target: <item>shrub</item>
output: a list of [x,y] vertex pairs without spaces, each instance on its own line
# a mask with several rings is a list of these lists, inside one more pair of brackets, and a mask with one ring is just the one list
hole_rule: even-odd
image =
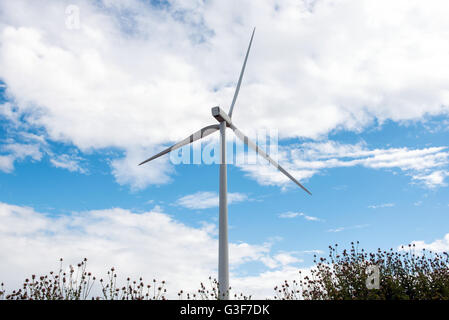
[[[219,286],[219,282],[215,278],[209,277],[209,288],[204,283],[200,283],[200,289],[193,293],[185,293],[182,289],[178,294],[179,299],[184,300],[219,300],[220,295]],[[232,296],[231,294],[230,298],[236,300],[251,300],[252,296],[250,295],[247,296],[242,293],[238,294],[236,293]],[[232,288],[230,286],[227,292],[230,293]]]
[[97,278],[86,270],[87,264],[86,257],[82,262],[78,263],[76,269],[71,265],[66,273],[63,269],[63,259],[60,259],[60,266],[58,274],[52,271],[47,275],[42,275],[38,277],[34,275],[24,281],[22,288],[15,290],[10,294],[6,294],[4,288],[3,283],[1,284],[0,297],[9,300],[85,300],[90,298],[97,300],[103,299],[108,300],[146,300],[165,299],[166,288],[164,290],[165,280],[160,283],[154,279],[152,284],[145,285],[141,278],[137,281],[133,281],[128,277],[126,286],[118,288],[116,282],[117,275],[113,267],[107,273],[107,278],[105,282],[102,278],[99,281],[102,287],[102,296],[91,296],[92,288]]
[[[338,245],[330,246],[328,258],[314,256],[315,267],[311,269],[311,274],[303,276],[300,270],[300,278],[291,282],[285,281],[282,285],[275,287],[274,299],[339,300],[364,300],[368,299],[385,300],[407,299],[420,300],[442,299],[449,300],[449,255],[445,252],[438,254],[424,249],[417,255],[412,245],[397,252],[392,249],[386,252],[379,249],[374,253],[367,253],[364,249],[358,250],[359,242],[351,244],[351,250],[338,251]],[[92,289],[97,279],[87,269],[87,258],[75,267],[69,266],[68,271],[63,271],[63,261],[61,258],[59,271],[39,276],[33,275],[23,282],[22,288],[6,293],[3,282],[0,286],[0,299],[15,300],[79,300],[83,299],[126,300],[166,300],[165,280],[160,282],[155,279],[146,285],[141,277],[138,281],[126,278],[126,284],[120,288],[117,284],[117,275],[114,267],[108,271],[105,280],[100,279],[101,296],[92,295]],[[185,293],[182,289],[178,294],[179,299],[196,300],[215,300],[219,298],[218,281],[210,277],[208,286],[202,283],[195,293]],[[370,278],[366,269],[375,265],[379,271],[379,287],[371,290],[366,283]],[[231,298],[248,300],[252,298],[241,293],[232,295]]]
[[[286,281],[279,287],[275,287],[275,299],[339,300],[379,300],[393,300],[404,299],[423,300],[442,299],[449,300],[449,255],[445,252],[439,254],[424,250],[419,254],[415,253],[414,246],[410,245],[398,252],[391,249],[387,251],[378,250],[374,253],[366,253],[364,249],[358,250],[358,243],[351,243],[351,251],[344,250],[339,254],[338,245],[328,247],[330,251],[328,258],[315,259],[316,267],[312,269],[310,276],[300,276],[300,280],[290,283]],[[379,289],[369,289],[367,283],[368,275],[366,271],[369,266],[377,266],[379,271]]]

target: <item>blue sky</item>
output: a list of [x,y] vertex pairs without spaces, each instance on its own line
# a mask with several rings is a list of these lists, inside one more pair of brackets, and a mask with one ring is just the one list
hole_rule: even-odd
[[[441,12],[436,6],[419,13],[410,9],[422,8],[419,2],[402,2],[385,17],[385,4],[343,2],[334,7],[327,1],[273,7],[271,2],[256,5],[248,2],[223,4],[169,1],[168,7],[137,1],[103,1],[99,7],[79,0],[80,26],[72,30],[65,25],[67,3],[53,4],[38,16],[36,4],[21,1],[1,5],[0,46],[0,198],[2,253],[1,281],[17,283],[35,268],[46,272],[63,255],[71,262],[89,255],[94,270],[104,271],[113,264],[126,273],[174,279],[173,287],[193,288],[216,271],[218,165],[170,164],[169,157],[137,167],[139,162],[213,121],[209,108],[217,104],[228,110],[252,26],[258,27],[234,115],[236,124],[246,133],[259,129],[277,129],[281,135],[279,161],[314,194],[310,196],[277,173],[260,165],[228,166],[228,181],[232,279],[237,287],[262,296],[268,294],[276,281],[293,277],[298,269],[311,267],[314,253],[326,255],[329,244],[347,245],[358,240],[365,249],[394,248],[413,242],[420,247],[440,251],[449,249],[449,144],[448,73],[447,69],[446,18],[438,16],[427,24],[426,17]],[[368,7],[378,19],[375,25],[365,24],[350,13],[362,13]],[[424,40],[414,32],[419,28],[433,36]],[[19,6],[28,8],[29,14],[12,15]],[[246,7],[252,14],[242,15],[238,6]],[[123,17],[134,21],[124,28]],[[22,264],[24,255],[30,258],[28,266]],[[279,15],[274,21],[270,10]],[[394,19],[405,21],[400,27]]]

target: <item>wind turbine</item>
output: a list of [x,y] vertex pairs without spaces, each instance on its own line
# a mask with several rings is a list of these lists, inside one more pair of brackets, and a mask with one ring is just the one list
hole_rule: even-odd
[[227,175],[226,152],[226,127],[232,128],[237,137],[277,168],[285,175],[305,191],[311,195],[311,193],[290,174],[268,155],[264,150],[260,148],[234,125],[232,121],[232,115],[235,104],[240,88],[255,31],[254,27],[251,37],[232,102],[230,108],[228,115],[218,106],[212,108],[212,115],[220,124],[210,125],[201,129],[183,140],[140,163],[139,166],[190,143],[205,137],[219,130],[220,132],[220,145],[221,149],[220,158],[219,210],[219,261],[218,265],[219,281],[219,298],[225,300],[229,299],[229,267],[228,244],[228,220],[227,197]]

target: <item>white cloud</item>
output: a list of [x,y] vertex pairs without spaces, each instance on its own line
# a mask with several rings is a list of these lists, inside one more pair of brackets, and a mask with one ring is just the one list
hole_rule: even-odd
[[53,151],[51,151],[44,137],[35,134],[24,132],[20,132],[20,136],[16,139],[24,141],[27,143],[19,143],[10,138],[5,141],[8,142],[0,147],[2,151],[9,154],[2,156],[0,154],[0,170],[9,173],[14,170],[14,162],[23,160],[30,157],[34,161],[41,161],[45,153],[50,157],[50,163],[57,168],[62,168],[74,172],[87,173],[87,169],[83,168],[79,163],[83,159],[75,154],[70,155],[64,154],[55,155]]
[[304,217],[306,220],[313,221],[320,221],[322,220],[316,217],[310,216],[305,215]]
[[[426,187],[443,186],[447,171],[441,169],[447,167],[449,163],[449,153],[446,147],[432,147],[420,149],[399,148],[369,149],[365,143],[351,144],[344,144],[333,141],[312,142],[281,147],[278,155],[280,164],[294,176],[301,181],[305,180],[328,169],[335,168],[360,166],[375,169],[398,169],[411,176],[413,180],[423,180]],[[283,186],[292,185],[289,179],[272,166],[263,163],[252,165],[239,165],[249,176],[264,185],[274,185]]]
[[[430,243],[426,243],[425,241],[412,241],[410,245],[414,245],[415,250],[419,250],[419,251],[423,249],[429,250],[438,253],[445,252],[449,252],[449,233],[442,238],[444,239],[438,239]],[[400,245],[402,246],[398,246],[398,250],[408,250],[408,246],[404,246]]]
[[327,232],[331,232],[335,233],[344,231],[348,230],[357,229],[365,228],[369,226],[368,224],[361,224],[363,225],[358,225],[342,227],[335,228],[327,230]]
[[[177,204],[184,207],[191,209],[205,209],[214,207],[218,207],[219,203],[219,198],[217,193],[213,192],[207,192],[201,191],[196,193],[188,195],[182,197],[177,200]],[[228,193],[228,204],[236,203],[248,200],[247,195],[240,193]]]
[[41,160],[42,156],[43,156],[40,150],[40,146],[35,144],[8,143],[2,146],[2,151],[9,153],[6,155],[0,155],[0,170],[8,173],[14,171],[14,162],[18,160],[22,160],[29,157],[33,160],[37,161]]
[[281,218],[287,218],[289,219],[297,217],[302,217],[307,220],[312,221],[322,221],[322,220],[316,217],[307,215],[301,212],[286,212],[278,215]]
[[288,265],[295,263],[301,262],[302,260],[296,257],[289,253],[280,253],[272,257],[276,260],[283,266]]
[[67,154],[61,154],[63,155],[59,155],[54,158],[50,159],[50,161],[55,167],[69,170],[71,172],[77,172],[84,173],[88,172],[84,168],[80,166],[79,161],[83,159],[79,158],[81,157],[71,156]]
[[306,276],[312,277],[311,268],[304,268],[300,269],[293,266],[285,266],[277,270],[268,270],[256,276],[249,276],[235,279],[233,285],[242,292],[253,295],[253,298],[259,299],[267,297],[273,299],[274,293],[274,287],[282,285],[287,279],[291,285],[293,280],[299,281],[300,277],[299,271],[301,270],[302,279]]
[[117,159],[111,160],[112,173],[119,184],[124,185],[130,185],[133,190],[139,190],[144,188],[150,184],[164,184],[171,181],[170,173],[173,173],[174,169],[172,165],[170,165],[168,157],[162,157],[152,161],[150,165],[138,166],[138,164],[152,155],[155,154],[152,149],[146,151],[139,149],[132,149],[127,151],[125,157]]
[[10,143],[3,146],[3,150],[9,152],[13,155],[15,159],[21,160],[27,157],[31,157],[34,160],[38,161],[42,158],[42,154],[40,151],[39,145],[25,144],[14,143]]
[[[189,227],[175,220],[157,208],[143,213],[134,213],[128,210],[117,208],[72,213],[67,215],[49,215],[37,212],[31,208],[0,203],[0,217],[2,221],[0,225],[0,273],[7,288],[18,288],[22,280],[31,275],[44,273],[58,267],[58,261],[62,256],[67,263],[75,263],[86,257],[88,258],[88,269],[98,276],[105,276],[107,269],[113,266],[118,270],[119,281],[124,281],[124,276],[137,277],[142,276],[147,280],[153,279],[166,280],[171,298],[176,298],[177,290],[197,290],[200,282],[206,280],[208,276],[216,276],[217,254],[218,245],[214,233],[215,228],[205,225],[200,228]],[[231,286],[239,290],[235,284],[245,282],[245,277],[235,276],[236,269],[244,263],[254,261],[264,263],[274,271],[289,268],[300,261],[291,252],[271,252],[271,244],[267,242],[262,244],[230,243]],[[259,295],[263,293],[259,288],[272,289],[271,283],[260,283],[254,288]],[[266,261],[275,261],[275,266],[271,265]]]
[[[25,115],[27,124],[44,128],[50,140],[70,143],[83,150],[114,147],[124,151],[128,158],[114,161],[113,169],[117,182],[142,188],[151,183],[168,183],[168,163],[162,164],[152,173],[138,171],[128,174],[126,169],[133,168],[128,157],[132,150],[152,148],[177,140],[205,125],[214,122],[210,115],[210,107],[216,105],[229,106],[252,25],[257,25],[256,37],[235,114],[235,120],[243,131],[261,128],[278,128],[282,138],[295,137],[321,138],[333,130],[345,129],[360,131],[377,120],[381,123],[389,118],[395,121],[419,120],[428,115],[447,114],[449,103],[449,69],[447,63],[449,24],[446,14],[448,6],[446,1],[436,0],[429,3],[416,0],[378,1],[343,1],[291,2],[277,3],[248,1],[171,2],[167,7],[155,9],[146,2],[134,1],[102,1],[100,6],[90,1],[79,0],[81,24],[79,31],[65,28],[65,2],[53,2],[44,6],[40,1],[1,1],[0,8],[0,77],[6,85],[7,92],[17,106],[16,114]],[[376,156],[358,162],[373,168],[399,167],[413,169],[427,167],[427,161],[411,162],[407,158],[394,161],[385,154],[385,161]],[[332,161],[320,161],[293,172],[299,179],[308,179],[322,167],[332,165]],[[284,184],[286,180],[268,172],[257,178],[260,183]]]
[[14,157],[10,155],[5,155],[7,156],[0,156],[0,170],[8,173],[13,171],[14,167]]
[[279,214],[279,217],[282,218],[295,218],[295,217],[303,215],[302,213],[294,212],[285,212],[287,213],[283,213]]
[[325,253],[321,250],[306,250],[304,251],[303,252],[303,253],[308,254],[321,254]]
[[13,105],[10,103],[6,102],[1,104],[0,105],[0,117],[4,118],[8,120],[13,124],[17,124],[19,121],[19,116],[18,112],[15,111]]
[[396,205],[393,203],[383,203],[385,204],[373,205],[369,205],[368,208],[376,209],[380,208],[384,208],[393,207]]
[[422,183],[426,186],[430,188],[433,188],[442,186],[446,186],[445,178],[449,176],[449,171],[443,170],[439,170],[426,174],[422,174],[414,175],[412,178]]

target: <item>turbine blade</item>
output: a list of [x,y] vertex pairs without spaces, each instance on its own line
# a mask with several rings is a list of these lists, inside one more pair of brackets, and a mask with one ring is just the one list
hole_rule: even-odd
[[308,190],[300,183],[289,173],[283,168],[267,154],[264,150],[257,146],[258,145],[251,140],[237,128],[236,129],[235,125],[231,124],[230,127],[233,130],[237,137],[254,150],[273,165],[277,168],[285,175],[305,191],[311,195],[312,195],[310,191]]
[[254,27],[250,41],[245,58],[241,71],[236,89],[234,95],[230,109],[229,113],[228,114],[231,119],[232,117],[233,109],[239,92],[242,80],[246,65],[248,57],[253,39],[255,31],[256,28]]
[[191,143],[195,141],[203,138],[213,133],[218,130],[219,130],[219,125],[211,125],[205,127],[194,133],[185,139],[166,149],[146,160],[140,163],[139,166],[145,163],[153,160],[159,157],[179,148],[183,146]]

